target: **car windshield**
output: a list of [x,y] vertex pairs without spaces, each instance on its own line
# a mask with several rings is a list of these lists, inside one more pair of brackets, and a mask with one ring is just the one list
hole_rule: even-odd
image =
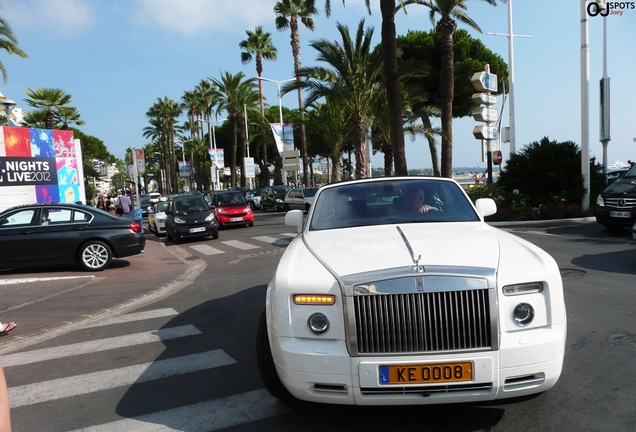
[[306,197],[314,197],[318,189],[319,188],[304,188],[303,190],[302,188],[303,194]]
[[155,213],[160,213],[165,212],[168,206],[168,202],[163,201],[165,202],[160,202],[155,205]]
[[237,191],[238,192],[233,192],[221,194],[217,195],[217,205],[220,206],[234,206],[234,205],[238,206],[247,204],[245,198],[241,192]]
[[209,207],[203,197],[192,196],[192,198],[175,200],[174,203],[174,213],[186,215],[190,213],[201,211],[208,211]]
[[634,165],[621,177],[624,178],[636,178],[636,165]]
[[314,209],[309,222],[309,230],[317,230],[398,223],[479,221],[480,219],[461,187],[456,182],[428,179],[388,180],[352,183],[348,182],[337,186],[324,188],[314,199]]
[[287,194],[292,188],[288,186],[278,186],[273,188],[274,193],[279,194]]

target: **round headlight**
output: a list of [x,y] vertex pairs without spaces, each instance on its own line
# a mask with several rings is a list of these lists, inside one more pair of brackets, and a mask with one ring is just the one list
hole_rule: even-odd
[[519,303],[515,308],[513,314],[513,318],[516,324],[520,326],[527,326],[532,322],[534,318],[535,312],[533,308],[530,304],[524,303]]
[[329,327],[329,322],[327,318],[324,314],[320,313],[314,313],[309,317],[308,322],[308,326],[311,332],[317,335],[323,335],[328,331]]

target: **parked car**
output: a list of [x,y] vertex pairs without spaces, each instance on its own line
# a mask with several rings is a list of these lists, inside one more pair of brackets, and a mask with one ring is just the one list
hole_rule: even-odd
[[155,204],[162,200],[162,198],[163,198],[161,194],[157,192],[152,192],[148,194],[148,197],[151,203],[151,204]]
[[319,188],[311,187],[309,188],[296,188],[289,191],[286,196],[284,201],[287,205],[288,209],[293,209],[302,210],[306,213],[309,209],[313,201],[315,195],[318,189]]
[[0,213],[0,268],[12,268],[32,266],[43,267],[64,264],[79,264],[87,271],[101,271],[109,266],[113,257],[121,258],[142,253],[145,247],[145,239],[140,221],[126,217],[118,217],[96,208],[79,204],[56,203],[58,204],[39,204],[23,205],[11,208]]
[[262,191],[262,189],[256,189],[254,190],[249,190],[245,192],[245,194],[246,198],[252,209],[253,210],[260,209],[260,202]]
[[276,211],[280,211],[289,210],[285,202],[285,197],[292,188],[289,186],[268,186],[263,189],[261,196],[260,208],[263,212],[269,209]]
[[253,226],[254,222],[254,215],[252,210],[243,193],[239,191],[220,191],[215,193],[212,199],[212,207],[221,227],[234,226],[238,225],[243,226]]
[[625,228],[631,228],[636,222],[636,166],[633,166],[619,178],[606,187],[601,194],[597,197],[596,204],[594,209],[596,221],[609,229],[621,230]]
[[474,205],[458,183],[452,179],[428,177],[367,178],[326,185],[317,192],[306,219],[300,209],[287,212],[285,222],[299,232],[286,249],[267,289],[265,306],[257,328],[257,362],[264,385],[272,395],[284,401],[302,400],[322,403],[372,405],[393,405],[470,403],[540,394],[553,387],[562,373],[566,339],[566,315],[562,279],[558,265],[550,255],[533,244],[486,223],[483,218],[496,212],[496,203],[490,198],[478,199]]
[[624,169],[615,169],[607,172],[606,176],[607,184],[608,185],[609,185],[618,179],[623,177],[623,175],[630,169],[626,168],[622,168]]
[[172,240],[176,243],[181,243],[184,239],[210,236],[214,239],[218,239],[219,224],[212,210],[205,200],[202,195],[185,195],[183,196],[175,196],[168,202],[168,206],[165,212],[166,216],[165,227],[167,239]]
[[162,236],[166,235],[166,227],[165,229],[166,216],[165,212],[168,207],[168,201],[160,201],[153,205],[148,215],[148,223],[149,231],[153,233],[157,236]]
[[142,214],[142,219],[146,219],[148,216],[149,211],[152,207],[152,205],[151,200],[147,197],[141,197],[140,200],[140,207]]

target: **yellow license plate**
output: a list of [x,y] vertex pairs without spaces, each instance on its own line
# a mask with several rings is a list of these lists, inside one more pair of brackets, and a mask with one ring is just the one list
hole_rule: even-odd
[[379,366],[380,378],[380,384],[420,384],[443,383],[469,381],[473,379],[473,362],[460,362],[456,363],[427,364],[413,365],[401,365]]

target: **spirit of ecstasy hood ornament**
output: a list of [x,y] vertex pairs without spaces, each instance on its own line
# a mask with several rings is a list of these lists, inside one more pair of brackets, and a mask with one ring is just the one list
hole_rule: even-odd
[[421,258],[421,254],[416,257],[410,244],[407,239],[405,235],[399,226],[396,227],[404,242],[408,250],[411,255],[413,262],[411,269],[413,272],[420,273],[424,272],[425,270],[423,266],[418,263]]

